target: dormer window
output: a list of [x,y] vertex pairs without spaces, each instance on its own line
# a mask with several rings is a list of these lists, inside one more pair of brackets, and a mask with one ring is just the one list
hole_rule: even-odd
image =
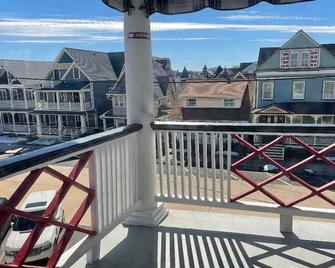
[[73,78],[76,79],[80,79],[80,73],[78,68],[73,68]]
[[302,51],[301,54],[301,67],[309,67],[310,56],[310,52],[306,51]]
[[297,50],[299,49],[289,50],[285,50],[281,51],[281,69],[298,68],[317,68],[319,65],[319,50],[320,49],[317,48],[313,49],[305,49]]
[[292,52],[290,55],[290,67],[298,67],[299,55],[299,53],[297,52]]

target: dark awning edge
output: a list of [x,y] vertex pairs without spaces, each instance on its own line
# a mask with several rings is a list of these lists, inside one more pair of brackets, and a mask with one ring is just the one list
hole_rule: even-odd
[[[144,0],[146,6],[147,14],[151,15],[155,13],[160,13],[166,15],[172,15],[189,13],[199,11],[206,8],[211,8],[217,10],[235,10],[244,9],[256,5],[261,2],[265,2],[276,5],[289,4],[304,2],[315,1],[313,0],[220,0],[215,1],[205,0],[186,0],[182,1],[178,0]],[[121,12],[128,12],[132,7],[130,0],[102,0],[106,5]]]

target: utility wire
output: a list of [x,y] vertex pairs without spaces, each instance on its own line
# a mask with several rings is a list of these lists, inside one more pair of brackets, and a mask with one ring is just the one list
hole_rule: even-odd
[[[153,83],[158,84],[179,84],[212,83],[223,83],[246,82],[269,81],[276,81],[298,79],[316,79],[331,78],[335,80],[335,74],[333,75],[308,76],[292,76],[288,77],[268,78],[264,78],[258,79],[254,78],[246,79],[217,79],[213,78],[205,79],[191,79],[183,81],[175,81],[163,82],[153,81]],[[35,80],[38,85],[38,81],[55,82],[68,82],[70,81],[62,80],[58,80],[42,78],[22,77],[15,77],[15,79],[22,80]],[[80,82],[86,82],[88,83],[93,82],[108,83],[112,83],[125,84],[126,82],[125,81],[113,80],[91,80],[87,81],[77,81]]]

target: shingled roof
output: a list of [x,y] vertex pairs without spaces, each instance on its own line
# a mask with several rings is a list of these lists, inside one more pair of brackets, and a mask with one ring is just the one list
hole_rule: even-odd
[[[113,57],[117,57],[117,55],[111,53],[101,52],[86,50],[70,48],[63,48],[74,60],[83,72],[87,75],[89,79],[93,81],[112,80],[117,80],[117,75],[112,63],[111,60]],[[121,57],[119,54],[118,61]]]
[[18,60],[14,60],[0,59],[0,68],[7,71],[24,84],[29,86],[40,82],[45,76],[47,72],[53,63],[51,62],[36,61]]

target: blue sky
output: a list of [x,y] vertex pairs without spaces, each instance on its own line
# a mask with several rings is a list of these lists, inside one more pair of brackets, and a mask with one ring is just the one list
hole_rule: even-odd
[[[201,69],[204,64],[208,66],[232,66],[241,62],[257,60],[259,47],[279,47],[299,29],[303,29],[320,43],[335,43],[335,20],[334,16],[335,0],[315,0],[317,1],[290,5],[275,6],[263,3],[248,9],[237,11],[216,11],[208,9],[196,13],[174,16],[167,16],[156,14],[151,17],[153,34],[153,52],[154,56],[171,57],[173,69],[182,69],[184,65],[189,69]],[[122,29],[123,15],[107,7],[99,0],[2,0],[0,12],[0,58],[15,59],[48,60],[54,60],[62,46],[105,51],[123,51],[123,34]]]

